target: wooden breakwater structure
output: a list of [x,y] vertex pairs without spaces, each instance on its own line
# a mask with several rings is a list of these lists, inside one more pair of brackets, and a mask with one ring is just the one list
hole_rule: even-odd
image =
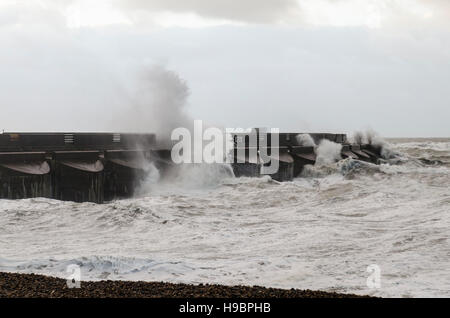
[[[161,178],[170,173],[174,164],[171,158],[171,149],[163,148],[157,145],[155,134],[105,133],[0,133],[0,199],[17,199],[42,197],[79,202],[94,202],[99,203],[116,199],[131,197],[150,173],[149,168],[156,168]],[[236,177],[246,176],[257,177],[268,173],[263,171],[273,160],[278,163],[277,171],[269,174],[274,180],[287,181],[299,176],[304,166],[315,163],[317,158],[316,147],[312,145],[304,145],[297,137],[300,133],[279,133],[275,135],[262,133],[259,129],[253,129],[248,133],[232,133],[233,145],[231,166]],[[380,157],[380,149],[367,144],[349,144],[345,134],[317,134],[308,134],[315,145],[325,139],[342,145],[341,156],[376,163]],[[276,145],[271,142],[277,140]]]
[[[262,133],[258,128],[254,128],[249,132],[233,134],[233,161],[232,165],[234,173],[236,177],[245,176],[254,177],[258,177],[262,175],[264,171],[264,167],[270,164],[269,160],[277,160],[279,168],[276,173],[270,174],[273,180],[282,181],[289,181],[300,175],[305,165],[314,165],[317,159],[316,146],[323,140],[327,140],[342,145],[341,152],[341,158],[352,158],[358,160],[374,163],[379,163],[381,148],[368,144],[353,144],[348,142],[346,134],[316,133],[276,133],[274,137],[272,133]],[[301,135],[307,135],[311,138],[312,144],[306,145],[297,137]],[[277,146],[272,145],[272,136],[277,140]],[[277,155],[273,155],[275,147]]]
[[43,197],[80,202],[86,201],[100,203],[109,200],[132,196],[139,183],[147,176],[149,165],[153,164],[158,170],[163,171],[171,164],[170,155],[170,150],[157,148],[154,134],[89,133],[2,133],[0,137],[0,198],[15,199],[38,197]]

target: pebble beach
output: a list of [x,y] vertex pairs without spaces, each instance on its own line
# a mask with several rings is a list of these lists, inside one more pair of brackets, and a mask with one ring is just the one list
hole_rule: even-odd
[[0,298],[119,298],[348,298],[365,297],[352,294],[343,294],[339,293],[307,290],[269,288],[257,286],[230,286],[211,284],[201,284],[197,285],[160,282],[126,281],[82,281],[79,288],[68,288],[66,279],[34,274],[25,274],[0,272]]

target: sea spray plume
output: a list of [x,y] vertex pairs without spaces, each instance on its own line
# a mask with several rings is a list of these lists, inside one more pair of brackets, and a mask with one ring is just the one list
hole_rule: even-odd
[[148,162],[144,167],[145,174],[145,178],[143,179],[135,190],[135,196],[139,196],[144,195],[152,191],[157,185],[160,179],[160,172],[153,162]]
[[185,81],[176,73],[160,65],[155,65],[146,69],[140,74],[138,82],[132,98],[132,105],[120,116],[118,126],[122,130],[126,130],[136,132],[151,132],[156,134],[157,142],[162,146],[170,146],[170,135],[173,129],[180,127],[192,128],[192,119],[187,115],[186,110],[187,99],[189,95],[189,90]]
[[297,136],[296,134],[296,139],[299,146],[310,147],[315,147],[316,145],[312,137],[308,134],[298,134]]
[[[192,131],[192,121],[186,113],[185,109],[189,92],[186,82],[175,72],[167,69],[161,65],[153,65],[142,70],[137,79],[137,83],[132,94],[130,106],[116,119],[115,130],[138,132],[139,133],[155,133],[157,143],[159,148],[170,148],[172,144],[170,138],[171,131],[178,127],[186,127]],[[161,176],[160,172],[153,162],[147,160],[144,166],[145,178],[136,182],[139,184],[135,190],[135,195],[140,196],[151,192],[156,188]],[[147,150],[143,145],[136,145],[138,149]]]
[[316,159],[316,165],[320,166],[323,165],[327,165],[335,162],[341,159],[341,155],[342,145],[337,143],[335,143],[326,139],[322,139],[319,145],[316,149],[317,158]]
[[402,154],[394,150],[391,144],[389,143],[376,132],[371,129],[364,132],[358,131],[354,132],[350,140],[351,143],[362,145],[363,144],[368,144],[375,148],[377,152],[379,152],[382,158],[387,160],[399,158]]
[[365,138],[368,144],[369,144],[373,147],[378,150],[382,158],[387,160],[392,159],[394,159],[400,156],[401,156],[401,154],[393,149],[392,145],[389,143],[376,132],[372,130],[368,130],[365,134]]
[[361,144],[365,143],[365,137],[364,133],[360,131],[355,131],[357,132],[354,132],[350,139],[351,144],[352,143],[361,145]]
[[[170,139],[173,130],[180,127],[185,128],[190,132],[192,138],[194,138],[194,121],[187,113],[186,108],[189,91],[187,83],[176,73],[160,65],[156,65],[141,72],[133,98],[132,106],[121,117],[119,127],[128,126],[121,129],[137,132],[152,132],[156,134],[157,143],[160,148],[170,149],[175,142]],[[159,190],[165,185],[172,184],[183,185],[187,188],[201,188],[213,184],[217,184],[223,179],[233,176],[231,167],[227,164],[218,164],[210,165],[201,163],[197,165],[191,164],[183,164],[171,167],[169,173],[165,172],[163,177],[152,162],[148,162],[148,169],[146,169],[146,177],[140,184],[134,193],[139,196]],[[206,142],[201,148],[193,147],[192,153],[199,151],[203,152]]]
[[376,140],[380,138],[378,134],[378,133],[371,129],[367,129],[365,133],[365,141],[369,144],[373,144],[374,140]]

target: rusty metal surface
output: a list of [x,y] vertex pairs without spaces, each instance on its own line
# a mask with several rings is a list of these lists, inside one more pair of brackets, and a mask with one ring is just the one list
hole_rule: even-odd
[[[83,202],[91,202],[102,203],[104,199],[104,182],[103,171],[97,172],[87,171],[83,169],[86,167],[76,165],[76,168],[60,163],[62,162],[56,162],[52,167],[52,190],[53,188],[52,198],[68,201]],[[87,170],[92,170],[89,166]],[[98,170],[98,168],[94,168],[93,170]]]
[[361,157],[368,159],[370,159],[370,156],[364,152],[360,150],[356,150],[352,149],[352,152],[356,154]]
[[25,174],[34,175],[42,175],[47,174],[50,172],[50,168],[49,164],[45,161],[34,161],[36,162],[30,161],[32,162],[21,163],[23,162],[16,162],[0,163],[0,166],[12,170]]
[[378,155],[373,152],[372,151],[367,149],[363,149],[362,151],[367,154],[371,157],[376,158],[378,158]]
[[286,163],[293,163],[294,161],[293,157],[288,153],[283,152],[276,155],[273,154],[268,156],[271,160],[274,160]]
[[143,151],[117,150],[105,151],[105,156],[106,160],[118,165],[134,169],[139,169],[144,170],[148,168],[150,162],[147,158],[147,152]]
[[0,151],[36,151],[43,150],[47,151],[66,150],[86,150],[93,149],[97,150],[116,149],[149,149],[156,145],[156,138],[154,134],[111,133],[77,133],[73,132],[57,133],[50,133],[46,132],[36,133],[10,132],[0,134]]
[[134,169],[146,170],[144,169],[148,168],[149,162],[143,161],[144,160],[125,158],[118,158],[116,159],[108,159],[108,161],[118,165]]
[[345,150],[341,152],[342,154],[343,155],[347,157],[355,159],[359,159],[359,158],[356,154],[351,151],[347,150],[346,152]]
[[4,168],[0,166],[0,198],[13,199],[19,199],[39,197],[52,197],[51,175],[49,174],[38,175],[34,174],[25,174]]
[[87,172],[95,173],[103,171],[104,167],[102,162],[99,160],[92,161],[80,160],[63,160],[57,162],[61,164],[75,169]]
[[293,155],[295,155],[295,156],[308,160],[312,162],[315,162],[317,158],[317,155],[314,153],[297,153]]
[[46,152],[0,152],[0,162],[15,162],[36,161],[41,161],[45,160],[46,156]]
[[58,160],[92,160],[90,161],[97,160],[102,154],[102,152],[93,150],[88,150],[86,151],[54,151],[52,154],[53,159]]
[[296,146],[297,147],[292,147],[291,150],[292,155],[293,155],[300,158],[305,159],[312,162],[315,162],[317,157],[314,147],[310,147]]

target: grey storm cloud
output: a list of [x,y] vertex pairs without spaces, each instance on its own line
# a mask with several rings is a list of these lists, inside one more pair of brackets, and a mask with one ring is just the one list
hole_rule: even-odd
[[[178,123],[186,116],[224,127],[277,127],[283,130],[351,132],[369,127],[386,136],[449,136],[450,100],[450,32],[448,27],[450,2],[411,0],[407,2],[434,11],[430,19],[416,18],[407,7],[387,8],[388,17],[398,23],[371,29],[364,24],[339,27],[331,25],[307,26],[301,23],[281,26],[277,23],[292,14],[301,20],[302,14],[296,15],[307,2],[281,1],[137,1],[111,0],[104,10],[119,10],[130,17],[131,23],[69,26],[63,11],[73,4],[81,3],[81,15],[91,8],[90,2],[71,1],[57,2],[42,0],[38,2],[21,1],[5,6],[0,2],[0,111],[0,130],[73,131],[152,131],[171,121]],[[213,27],[163,27],[156,24],[133,23],[133,13],[142,10],[150,16],[137,14],[138,18],[152,18],[150,14],[163,12],[194,13],[204,18],[246,22],[238,25],[221,22]],[[98,12],[88,12],[94,21]],[[171,115],[180,109],[179,116]],[[352,0],[338,0],[344,3]]]
[[268,23],[277,22],[284,19],[294,10],[298,9],[298,4],[296,0],[250,0],[240,1],[218,0],[213,1],[207,0],[182,0],[184,1],[175,0],[115,0],[119,5],[126,10],[164,11],[180,13],[194,13],[200,16],[208,18],[215,18],[236,21],[260,23]]

